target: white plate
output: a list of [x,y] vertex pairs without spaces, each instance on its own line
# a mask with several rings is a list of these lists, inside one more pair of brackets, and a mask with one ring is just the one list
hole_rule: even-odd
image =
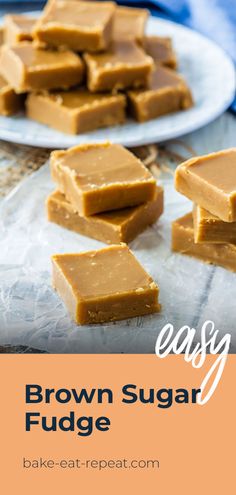
[[195,106],[190,110],[169,115],[141,124],[136,123],[131,120],[124,125],[92,132],[77,136],[66,135],[27,119],[22,114],[12,118],[0,117],[0,138],[12,142],[40,147],[55,148],[64,148],[89,141],[96,142],[107,140],[127,146],[133,146],[155,142],[159,142],[186,134],[199,128],[211,122],[228,108],[235,95],[235,70],[232,62],[222,49],[203,36],[187,28],[168,21],[151,17],[148,23],[148,33],[172,37],[179,61],[179,69],[186,79],[192,90],[195,102]]

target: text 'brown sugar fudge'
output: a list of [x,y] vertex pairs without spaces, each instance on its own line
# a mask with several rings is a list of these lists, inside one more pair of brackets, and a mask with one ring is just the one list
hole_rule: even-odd
[[97,251],[93,251],[76,254],[68,254],[56,255],[52,257],[53,269],[53,285],[62,299],[75,322],[79,324],[100,323],[125,319],[132,317],[150,314],[161,310],[158,301],[159,288],[140,264],[126,245],[113,245]]
[[102,144],[95,144],[81,145],[71,148],[66,151],[61,150],[52,152],[51,157],[51,172],[53,180],[57,183],[60,191],[64,193],[66,197],[80,215],[85,216],[91,215],[105,211],[115,210],[144,203],[154,198],[156,190],[156,183],[153,177],[141,161],[125,148],[117,144],[104,143]]

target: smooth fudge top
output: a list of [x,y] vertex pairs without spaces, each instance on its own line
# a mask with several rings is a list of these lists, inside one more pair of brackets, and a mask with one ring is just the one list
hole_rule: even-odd
[[181,165],[186,172],[197,177],[203,181],[218,189],[223,193],[231,194],[236,196],[236,148],[230,148],[232,149],[225,150],[207,155],[191,159]]
[[22,15],[9,15],[5,16],[4,21],[6,24],[10,23],[15,26],[15,27],[19,33],[23,33],[27,35],[31,36],[32,30],[35,24],[36,20],[35,18]]
[[139,292],[154,288],[155,284],[152,279],[146,272],[129,249],[127,245],[111,245],[111,246],[95,251],[86,252],[77,254],[70,254],[54,255],[52,258],[53,262],[57,264],[61,272],[66,278],[74,293],[85,299],[89,299],[108,296],[113,294],[128,293],[131,291],[135,291]]
[[236,147],[225,150],[198,157],[191,158],[177,167],[175,175],[175,186],[177,190],[199,205],[226,222],[232,222],[236,221]]
[[117,7],[115,13],[113,23],[113,40],[132,39],[138,41],[142,41],[143,36],[146,22],[149,15],[148,11],[144,9],[125,7]]
[[116,100],[120,99],[125,101],[125,96],[120,94],[121,95],[113,95],[109,93],[91,93],[87,90],[83,88],[67,91],[62,91],[44,92],[42,95],[50,101],[55,102],[57,105],[65,107],[69,110],[75,110],[81,107],[87,107],[89,108],[99,106],[99,103],[108,101]]
[[103,68],[107,70],[114,68],[112,67],[122,68],[126,66],[129,67],[134,67],[142,65],[148,63],[151,67],[153,64],[151,56],[146,55],[142,48],[137,45],[133,40],[118,40],[112,42],[106,52],[97,54],[85,54],[85,60],[88,59],[90,63],[93,70],[99,70]]
[[138,158],[120,145],[116,144],[105,143],[103,144],[97,144],[81,145],[71,148],[66,151],[56,151],[52,153],[52,159],[61,169],[66,168],[74,172],[77,183],[82,191],[89,191],[99,187],[99,188],[114,184],[125,184],[145,182],[149,182],[155,184],[155,181],[150,173]]
[[192,102],[191,94],[185,81],[181,76],[172,70],[168,68],[160,66],[156,66],[152,72],[151,77],[151,81],[149,85],[146,89],[142,90],[138,89],[134,89],[130,90],[130,94],[135,94],[141,99],[146,98],[146,92],[153,91],[155,92],[159,90],[165,92],[170,89],[180,89],[189,94],[189,107]]
[[32,43],[24,42],[11,47],[5,46],[1,49],[5,52],[14,56],[17,63],[17,59],[29,70],[45,70],[45,68],[52,67],[59,68],[65,64],[67,65],[76,66],[80,65],[82,70],[82,62],[79,56],[71,51],[67,50],[56,51],[52,50],[45,50],[35,47]]
[[175,68],[177,64],[176,57],[174,52],[172,46],[171,38],[167,37],[161,37],[153,35],[154,36],[146,36],[144,39],[144,47],[146,52],[153,58],[155,62],[166,65],[170,65],[173,68]]
[[162,67],[156,67],[154,71],[153,71],[150,88],[155,90],[169,87],[173,87],[177,86],[181,84],[186,84],[185,82],[180,75],[169,69]]
[[115,11],[115,4],[112,2],[101,2],[98,7],[97,2],[91,2],[71,0],[69,2],[65,0],[61,0],[56,2],[51,2],[47,5],[43,14],[39,21],[38,26],[40,23],[40,29],[48,27],[52,27],[57,25],[69,27],[72,26],[77,28],[84,32],[95,32],[105,26]]

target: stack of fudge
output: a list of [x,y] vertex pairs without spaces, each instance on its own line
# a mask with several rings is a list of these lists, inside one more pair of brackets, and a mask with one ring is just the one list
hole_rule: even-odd
[[100,128],[124,123],[129,114],[140,123],[171,112],[190,108],[193,103],[191,93],[184,79],[175,71],[177,63],[170,39],[157,36],[145,36],[145,28],[149,14],[147,10],[128,7],[119,7],[113,2],[100,2],[73,0],[49,0],[38,19],[17,15],[7,15],[3,28],[3,41],[0,58],[0,114],[10,116],[25,106],[28,117],[65,133],[77,134]]
[[132,153],[120,145],[107,143],[81,145],[65,150],[53,151],[51,155],[51,175],[58,189],[50,195],[47,201],[48,220],[65,228],[109,244],[126,243],[131,241],[148,226],[155,222],[161,215],[163,211],[163,190],[161,186],[157,185],[155,180],[143,163]]
[[176,189],[194,202],[193,211],[172,223],[172,245],[173,251],[196,257],[211,264],[219,265],[232,271],[236,272],[236,147],[200,157],[193,158],[183,163],[176,169],[175,182]]
[[121,146],[108,143],[76,146],[65,151],[58,150],[51,153],[51,175],[57,186],[57,190],[48,197],[47,204],[48,219],[61,226],[105,242],[112,245],[96,251],[70,254],[60,254],[52,256],[53,272],[53,286],[65,303],[72,317],[77,324],[99,323],[144,315],[160,311],[160,305],[158,301],[159,288],[136,259],[126,244],[147,226],[155,221],[163,212],[163,191],[143,164],[136,156]]

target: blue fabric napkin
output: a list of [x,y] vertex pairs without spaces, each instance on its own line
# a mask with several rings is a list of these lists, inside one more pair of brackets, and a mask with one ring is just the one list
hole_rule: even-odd
[[[118,0],[118,4],[136,6],[149,8],[153,15],[164,17],[185,25],[200,32],[216,42],[228,53],[236,65],[236,0],[144,0]],[[46,1],[34,0],[16,0],[13,2],[10,0],[2,0],[0,3],[0,10],[5,10],[11,6],[11,12],[15,6],[17,10],[28,10],[42,7]],[[230,110],[236,113],[236,96]]]

